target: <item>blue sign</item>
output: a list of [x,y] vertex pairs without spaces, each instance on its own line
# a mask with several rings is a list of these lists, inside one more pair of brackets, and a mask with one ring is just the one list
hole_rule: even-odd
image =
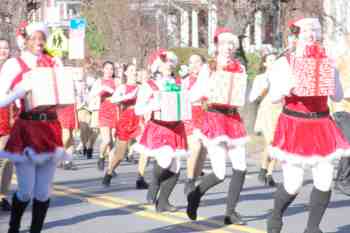
[[70,22],[70,28],[74,30],[83,29],[85,29],[86,25],[86,20],[83,18],[74,18],[76,19],[71,19]]

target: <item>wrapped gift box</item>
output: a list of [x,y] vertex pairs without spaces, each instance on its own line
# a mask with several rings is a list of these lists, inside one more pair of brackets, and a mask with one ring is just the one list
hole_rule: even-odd
[[335,94],[335,67],[331,59],[327,58],[296,58],[291,62],[293,69],[295,81],[295,87],[293,93],[299,96],[331,96]]
[[158,96],[160,105],[160,111],[154,113],[154,118],[157,120],[172,122],[175,121],[183,121],[192,119],[192,109],[189,97],[189,93],[186,91],[161,91]]
[[75,104],[75,93],[73,76],[72,69],[63,67],[59,68],[49,68],[39,67],[41,68],[36,68],[27,73],[24,77],[31,79],[32,86],[32,90],[26,95],[25,100],[25,106],[27,110],[29,110],[41,108],[45,108],[51,106]]
[[209,87],[208,99],[209,103],[225,104],[233,106],[243,106],[245,103],[246,95],[247,77],[245,73],[233,73],[225,71],[217,71],[210,77],[208,85]]

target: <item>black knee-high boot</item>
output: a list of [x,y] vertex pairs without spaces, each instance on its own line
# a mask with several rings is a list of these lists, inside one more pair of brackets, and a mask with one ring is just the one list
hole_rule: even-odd
[[32,214],[32,220],[31,224],[30,233],[40,233],[42,229],[50,203],[50,200],[48,200],[44,202],[39,201],[35,199],[34,199],[33,203]]
[[197,218],[197,212],[200,202],[201,197],[205,194],[206,191],[218,184],[224,181],[220,179],[213,173],[207,175],[203,178],[201,183],[196,187],[194,191],[190,192],[187,196],[188,205],[187,206],[187,212],[186,210],[188,217],[192,220],[196,220]]
[[159,197],[156,203],[156,211],[159,212],[164,212],[166,211],[173,212],[177,210],[177,208],[169,203],[169,198],[176,184],[179,177],[179,174],[174,173],[168,170],[163,169],[161,176]]
[[147,203],[150,204],[155,204],[160,187],[160,180],[162,172],[162,168],[158,165],[156,161],[154,161],[153,171],[151,183],[148,188],[147,197]]
[[239,200],[240,194],[244,184],[246,173],[246,171],[242,171],[233,169],[233,172],[230,183],[229,188],[227,200],[226,217],[225,215],[224,223],[228,225],[228,224],[245,225],[246,223],[245,221],[241,219],[240,215],[235,211],[237,204]]
[[8,233],[19,233],[21,220],[24,212],[29,202],[30,201],[24,202],[20,201],[17,197],[16,192],[13,196],[12,203],[11,215],[9,224],[9,228]]
[[331,195],[331,191],[323,192],[314,187],[311,193],[310,202],[310,209],[308,221],[307,226],[307,230],[306,228],[305,233],[322,233],[322,232],[319,228],[321,221],[330,201]]
[[282,218],[284,213],[288,207],[295,199],[297,195],[291,195],[287,192],[282,184],[277,190],[274,195],[274,206],[271,215],[268,220],[267,223],[267,233],[280,233],[282,229],[283,221],[282,223]]

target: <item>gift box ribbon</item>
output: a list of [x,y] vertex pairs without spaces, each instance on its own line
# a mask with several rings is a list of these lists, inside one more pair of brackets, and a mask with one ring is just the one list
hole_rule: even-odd
[[167,82],[166,81],[164,90],[167,92],[174,92],[176,93],[177,103],[177,119],[180,120],[181,118],[181,98],[180,94],[181,90],[181,87],[174,83]]

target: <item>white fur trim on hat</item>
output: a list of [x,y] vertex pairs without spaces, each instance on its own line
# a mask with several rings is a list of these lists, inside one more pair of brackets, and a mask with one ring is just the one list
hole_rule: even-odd
[[300,19],[293,24],[301,28],[308,27],[319,29],[321,29],[321,25],[319,19],[317,18],[302,18],[304,19]]
[[167,51],[166,54],[166,60],[170,62],[171,62],[171,64],[175,67],[178,63],[178,58],[175,53],[171,51]]
[[31,36],[34,32],[39,31],[44,33],[46,37],[47,38],[49,34],[48,26],[45,23],[41,22],[36,22],[29,24],[26,28],[26,32],[28,36]]
[[218,35],[218,42],[219,42],[223,40],[228,41],[233,41],[236,47],[238,46],[239,42],[238,37],[232,33],[229,32],[225,32]]
[[[166,61],[170,62],[173,67],[177,67],[176,66],[178,63],[178,58],[174,52],[170,51],[166,51],[164,55],[166,56]],[[157,72],[160,66],[163,62],[159,56],[152,64],[151,67],[151,72],[153,73]]]

